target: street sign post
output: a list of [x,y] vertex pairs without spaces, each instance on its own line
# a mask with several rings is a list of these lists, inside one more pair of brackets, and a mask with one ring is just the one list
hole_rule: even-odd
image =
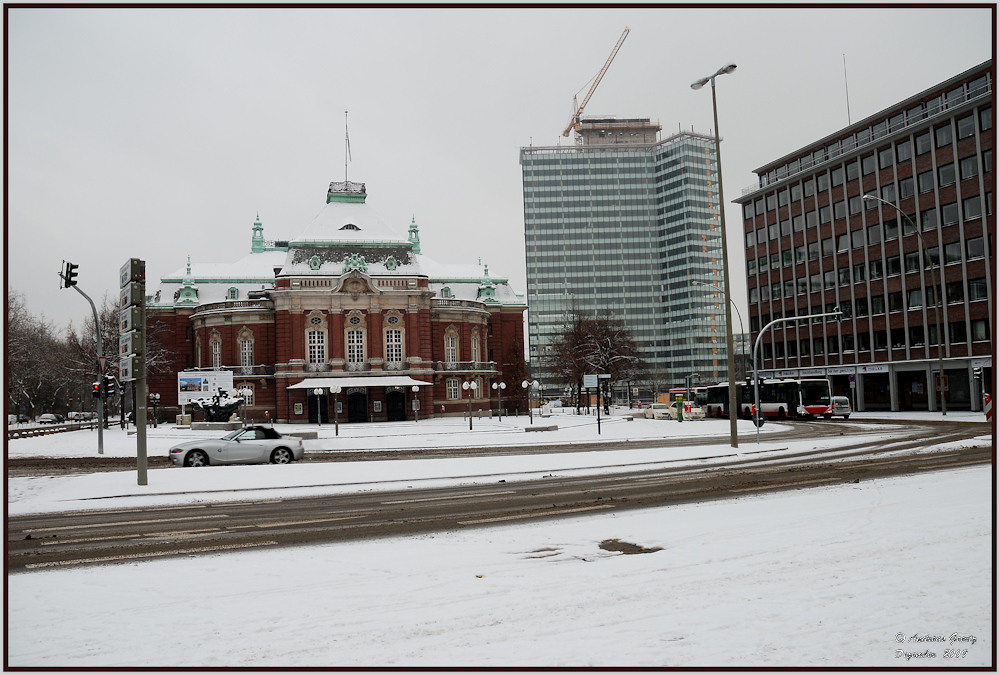
[[146,438],[147,388],[145,366],[145,262],[136,258],[131,258],[120,268],[119,330],[119,378],[121,382],[134,381],[136,400],[137,480],[139,485],[147,485],[147,455]]

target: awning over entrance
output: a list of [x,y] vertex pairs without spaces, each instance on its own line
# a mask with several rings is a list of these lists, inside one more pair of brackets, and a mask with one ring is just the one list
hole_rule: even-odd
[[370,388],[383,387],[395,387],[432,386],[431,382],[416,380],[408,376],[368,376],[366,377],[317,377],[307,378],[300,382],[287,387],[287,389],[306,389],[340,387],[344,389],[358,387]]

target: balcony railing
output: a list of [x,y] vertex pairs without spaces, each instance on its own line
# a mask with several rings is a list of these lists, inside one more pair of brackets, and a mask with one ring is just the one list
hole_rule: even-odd
[[350,372],[367,372],[371,370],[370,364],[366,362],[349,362],[345,364],[345,371]]
[[186,370],[198,372],[225,371],[231,372],[238,376],[243,376],[274,375],[274,367],[270,365],[257,365],[245,366],[239,365],[237,366],[227,366],[213,367],[191,368]]
[[306,363],[305,368],[306,372],[327,372],[331,370],[330,364],[326,363]]
[[496,372],[496,362],[445,362],[439,361],[434,363],[434,370],[446,372]]
[[408,370],[408,364],[405,362],[387,362],[383,364],[383,371],[401,371]]

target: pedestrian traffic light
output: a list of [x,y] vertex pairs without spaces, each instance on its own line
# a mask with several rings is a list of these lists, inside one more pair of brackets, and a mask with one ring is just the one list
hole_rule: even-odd
[[76,271],[79,266],[69,262],[65,262],[65,266],[63,274],[63,278],[65,287],[75,286],[77,283],[76,278],[78,273]]
[[112,397],[116,394],[116,381],[111,376],[105,376],[105,389],[104,394],[105,398]]
[[92,386],[92,394],[94,398],[100,398],[100,382],[94,382]]

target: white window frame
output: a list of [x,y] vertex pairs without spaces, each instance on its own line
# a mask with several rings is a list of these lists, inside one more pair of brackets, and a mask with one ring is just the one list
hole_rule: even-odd
[[321,364],[326,362],[325,330],[307,330],[308,359],[308,363],[315,364]]
[[386,330],[386,361],[392,363],[402,362],[403,358],[402,341],[402,330],[399,328],[391,328]]
[[448,400],[460,400],[460,387],[458,378],[449,378],[446,383],[447,391],[446,395]]
[[349,363],[365,363],[365,358],[364,331],[360,329],[349,329],[347,332],[347,359]]
[[456,363],[458,360],[458,335],[446,335],[444,339],[445,347],[445,361],[449,363]]

